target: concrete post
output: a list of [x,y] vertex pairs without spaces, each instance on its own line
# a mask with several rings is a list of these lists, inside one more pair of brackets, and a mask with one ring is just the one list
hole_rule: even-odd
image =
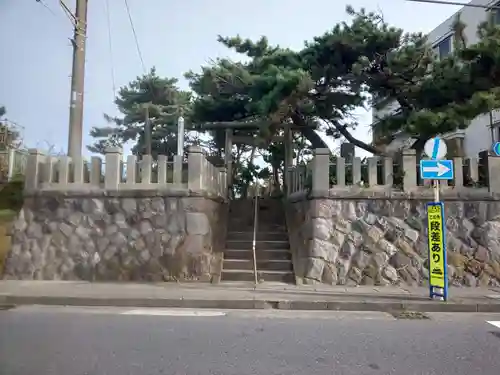
[[67,156],[62,156],[58,158],[58,164],[59,176],[58,183],[61,185],[66,185],[70,183],[70,162],[72,161],[71,157]]
[[41,164],[45,158],[41,151],[37,149],[29,149],[29,153],[26,166],[25,173],[25,181],[24,190],[29,191],[35,190],[38,188],[39,174],[41,170]]
[[8,170],[7,177],[7,181],[11,181],[14,175],[14,170],[16,155],[16,150],[14,149],[9,149],[8,152],[7,161],[8,159],[8,166],[7,164]]
[[379,158],[377,157],[369,157],[367,161],[367,165],[368,173],[367,177],[368,181],[367,182],[369,186],[370,187],[374,187],[378,185],[378,162]]
[[382,184],[388,187],[392,187],[393,185],[394,162],[393,158],[388,157],[384,157],[383,160],[383,176],[382,174],[383,180]]
[[147,185],[151,184],[152,180],[151,181],[152,169],[152,160],[153,160],[151,155],[144,155],[142,156],[141,165],[141,184],[146,185]]
[[74,172],[73,181],[76,184],[82,184],[85,182],[84,177],[84,163],[85,161],[83,157],[79,156],[73,158],[73,174]]
[[94,186],[100,186],[101,184],[102,168],[102,160],[100,157],[94,156],[91,159],[90,181],[90,184]]
[[121,166],[122,150],[119,148],[111,147],[106,150],[105,159],[105,189],[110,190],[117,190],[119,185],[121,182],[121,174],[122,176]]
[[204,186],[203,182],[204,180],[204,174],[208,173],[204,169],[204,156],[201,148],[197,146],[192,146],[189,148],[188,161],[188,189],[192,191],[198,191],[203,190]]
[[330,154],[329,149],[325,148],[314,149],[314,154],[312,172],[312,191],[328,191],[330,186],[329,185],[329,158]]
[[464,184],[463,171],[463,158],[461,157],[454,157],[453,159],[454,171],[454,185],[455,189],[459,188],[463,188]]
[[41,182],[44,183],[50,184],[54,182],[55,178],[58,161],[59,160],[55,157],[50,156],[46,156],[43,165],[42,163],[41,173],[42,175]]
[[177,156],[179,156],[183,157],[184,153],[184,144],[185,128],[185,124],[183,116],[179,116],[177,124],[178,124],[178,126],[177,133],[178,131],[177,140]]
[[341,188],[345,188],[346,184],[346,162],[344,157],[337,157],[336,160],[336,187]]
[[358,157],[353,157],[352,162],[352,182],[354,186],[359,185],[362,179],[361,168],[361,159]]
[[126,167],[126,183],[127,187],[133,187],[134,184],[135,186],[137,174],[137,156],[135,155],[129,155],[127,156]]
[[404,174],[403,181],[403,191],[410,191],[414,190],[417,186],[416,153],[415,149],[405,149],[402,153],[401,164],[401,168]]
[[489,192],[500,193],[500,158],[492,156],[490,156],[488,151],[481,151],[479,155],[480,160],[486,171],[486,178]]
[[183,163],[183,159],[184,160],[182,155],[175,155],[173,158],[173,179],[172,181],[174,185],[182,186]]
[[158,167],[158,183],[161,187],[168,183],[167,178],[167,173],[168,159],[166,155],[158,155],[158,161],[157,159]]

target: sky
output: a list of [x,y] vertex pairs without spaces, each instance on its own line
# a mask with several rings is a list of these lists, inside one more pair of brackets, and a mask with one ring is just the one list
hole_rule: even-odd
[[[400,0],[255,0],[251,1],[221,0],[128,0],[132,17],[146,69],[155,66],[159,75],[179,78],[181,88],[188,88],[182,73],[191,70],[196,71],[216,57],[229,57],[237,61],[238,57],[216,41],[218,34],[256,39],[263,35],[267,36],[270,43],[295,49],[301,48],[304,42],[333,28],[335,24],[347,19],[345,8],[348,3],[357,9],[364,7],[370,11],[379,11],[391,25],[413,32],[418,31],[429,32],[460,8],[452,5],[424,4]],[[25,146],[66,152],[67,147],[72,49],[69,39],[72,35],[72,25],[59,6],[59,0],[0,0],[0,104],[7,107],[7,118],[22,127]],[[92,127],[104,125],[103,114],[116,115],[113,86],[123,86],[144,72],[136,47],[124,0],[109,0],[109,24],[105,0],[89,0],[88,27],[84,103],[84,145],[92,142],[89,132]],[[353,134],[367,142],[372,138],[368,126],[371,122],[371,113],[360,109],[357,113],[361,124]],[[70,9],[74,9],[76,0],[64,0]],[[112,37],[108,38],[108,24]],[[331,148],[337,146],[330,141]]]

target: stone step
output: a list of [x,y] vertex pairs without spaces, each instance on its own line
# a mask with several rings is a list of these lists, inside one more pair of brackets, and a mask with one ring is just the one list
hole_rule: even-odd
[[[256,251],[256,256],[258,261],[275,260],[291,260],[291,251],[284,249],[273,249],[271,250],[262,250]],[[253,260],[253,253],[251,249],[226,249],[224,252],[224,260],[229,259],[236,259],[240,260],[247,259]]]
[[[284,231],[278,232],[262,232],[260,231],[256,233],[256,239],[259,241],[288,241],[288,233]],[[253,231],[247,231],[243,232],[227,232],[227,241],[253,241]]]
[[[239,223],[235,220],[229,219],[228,224],[228,232],[253,232],[253,222],[249,223]],[[258,232],[287,232],[285,224],[267,224],[259,223],[257,229]]]
[[[260,260],[262,261],[257,261],[257,271],[293,271],[293,268],[291,260],[268,260],[264,261]],[[253,270],[253,259],[224,259],[223,270]]]
[[[260,209],[257,213],[258,219],[269,222],[276,222],[281,223],[286,221],[284,213],[280,211],[278,212],[273,210],[265,209]],[[253,220],[255,213],[254,209],[253,208],[238,208],[229,210],[229,217],[234,218],[239,218],[247,220]]]
[[[276,282],[295,283],[294,273],[290,271],[263,271],[258,273],[258,280],[262,282]],[[252,270],[223,270],[221,277],[221,281],[247,281],[251,282],[254,281],[254,274]]]
[[[256,241],[256,250],[285,249],[289,249],[289,243],[286,239],[285,241]],[[226,249],[247,249],[252,250],[252,241],[246,240],[239,241],[237,240],[226,240]]]

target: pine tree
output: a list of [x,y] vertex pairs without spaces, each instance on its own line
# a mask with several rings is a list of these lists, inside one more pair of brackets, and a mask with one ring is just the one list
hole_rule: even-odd
[[481,25],[478,31],[481,39],[477,44],[467,46],[463,31],[466,26],[458,16],[453,26],[455,49],[451,55],[440,60],[434,54],[425,35],[418,33],[407,33],[386,23],[381,15],[348,7],[347,12],[351,19],[336,25],[323,35],[315,38],[298,51],[270,45],[265,36],[255,42],[241,37],[228,38],[218,37],[221,43],[246,57],[247,62],[235,62],[225,59],[217,60],[198,74],[191,72],[186,75],[197,98],[193,104],[193,117],[200,126],[207,122],[248,121],[258,120],[262,123],[261,136],[268,139],[277,132],[279,123],[293,123],[298,130],[311,144],[313,148],[327,147],[313,129],[323,129],[331,136],[344,139],[372,153],[383,154],[381,150],[354,137],[351,132],[359,124],[352,115],[354,108],[371,106],[375,97],[380,105],[396,100],[400,107],[397,113],[377,121],[373,130],[389,139],[397,132],[404,132],[421,140],[435,135],[466,128],[474,117],[489,110],[500,107],[499,95],[500,71],[500,29],[487,22]]
[[[92,152],[103,154],[108,146],[121,146],[128,141],[136,141],[131,151],[137,155],[144,154],[146,150],[145,137],[146,106],[148,108],[152,129],[152,153],[154,158],[161,154],[169,156],[173,156],[177,151],[177,122],[180,115],[186,117],[186,129],[189,125],[189,116],[191,101],[191,92],[179,90],[176,78],[160,78],[153,67],[148,74],[138,77],[127,85],[121,88],[115,101],[121,116],[115,117],[103,115],[109,126],[95,127],[91,130],[91,136],[98,139],[95,143],[87,148]],[[193,141],[186,135],[185,140],[186,147]]]

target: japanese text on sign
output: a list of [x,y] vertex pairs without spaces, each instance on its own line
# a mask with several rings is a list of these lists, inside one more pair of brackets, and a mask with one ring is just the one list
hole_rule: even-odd
[[429,250],[429,265],[430,285],[435,287],[444,288],[445,284],[445,263],[443,225],[443,220],[442,205],[428,205],[428,228]]

